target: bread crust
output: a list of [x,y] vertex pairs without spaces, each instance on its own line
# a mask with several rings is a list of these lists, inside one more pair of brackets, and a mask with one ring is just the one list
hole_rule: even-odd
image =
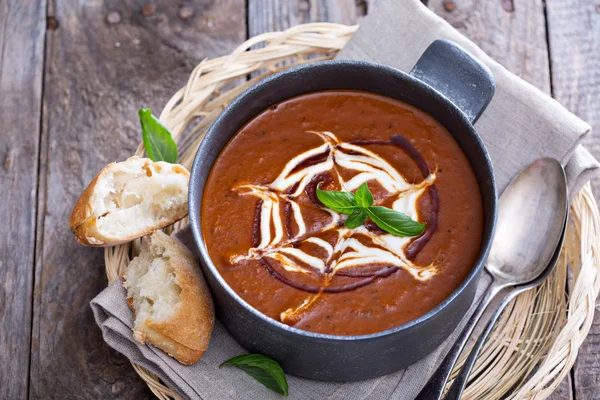
[[[173,270],[175,274],[175,282],[181,289],[181,300],[170,317],[163,321],[155,321],[148,319],[137,325],[134,330],[134,336],[140,343],[148,343],[162,350],[183,364],[189,365],[198,361],[207,349],[214,325],[214,308],[209,289],[193,254],[188,248],[176,239],[169,236],[158,230],[148,239],[152,241],[159,241],[169,252],[168,264]],[[135,312],[131,299],[128,299],[129,307]]]
[[85,223],[92,215],[90,200],[93,194],[93,191],[99,179],[116,164],[113,162],[104,167],[93,179],[80,196],[76,202],[69,219],[69,226],[73,231],[77,228]]
[[[69,225],[74,235],[77,242],[83,245],[95,247],[102,247],[113,246],[129,242],[136,238],[148,235],[155,231],[170,225],[183,218],[187,215],[187,207],[180,213],[173,218],[164,220],[152,226],[146,227],[146,229],[140,230],[134,234],[122,236],[117,238],[113,237],[107,237],[101,234],[97,226],[97,221],[98,215],[94,215],[94,211],[91,202],[96,186],[119,163],[113,162],[104,167],[94,178],[82,193],[76,202],[69,219]],[[141,170],[145,169],[152,164],[154,168],[160,170],[163,164],[171,168],[174,173],[185,175],[189,181],[189,171],[179,164],[169,164],[161,162],[154,162],[149,159],[132,156],[123,163],[136,163],[142,160]]]

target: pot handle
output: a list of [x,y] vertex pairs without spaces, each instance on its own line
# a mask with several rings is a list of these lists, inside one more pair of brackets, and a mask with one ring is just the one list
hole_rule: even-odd
[[483,64],[453,42],[446,40],[436,40],[428,47],[410,72],[410,75],[432,87],[453,103],[464,113],[471,123],[475,123],[490,102],[495,92],[495,80],[490,70]]

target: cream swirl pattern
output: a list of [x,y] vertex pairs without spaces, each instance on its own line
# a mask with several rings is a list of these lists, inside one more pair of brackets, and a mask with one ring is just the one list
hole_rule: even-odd
[[[353,143],[340,142],[332,132],[308,132],[320,136],[324,144],[304,152],[291,159],[273,182],[265,185],[244,185],[235,189],[241,194],[258,198],[255,220],[254,239],[255,245],[245,254],[232,257],[231,262],[237,263],[243,260],[260,260],[273,276],[301,290],[318,294],[310,297],[297,309],[282,313],[282,321],[288,319],[299,310],[307,307],[322,292],[334,293],[357,288],[389,275],[398,269],[403,269],[420,281],[429,279],[437,273],[436,265],[419,266],[415,264],[405,250],[407,244],[415,238],[396,236],[382,232],[374,232],[363,226],[353,229],[345,228],[341,215],[320,205],[314,194],[315,187],[322,179],[333,179],[342,190],[353,191],[365,182],[374,181],[387,191],[386,198],[393,198],[392,208],[408,215],[419,222],[423,219],[417,209],[417,202],[423,192],[434,187],[436,174],[430,173],[422,158],[420,168],[424,176],[423,182],[411,184],[385,160],[366,148]],[[303,210],[307,207],[318,207],[329,215],[329,220],[324,226],[312,231],[307,230]],[[316,274],[322,277],[322,285],[318,286],[297,283],[289,274]],[[336,275],[361,279],[342,286],[331,286],[332,278]],[[314,204],[305,204],[299,200],[305,192]],[[273,261],[286,271],[285,276],[272,265]],[[411,147],[406,151],[410,157],[416,150]],[[392,141],[379,141],[374,144],[393,144]],[[290,227],[292,219],[297,231],[293,233]],[[305,244],[318,251],[307,251]],[[328,232],[329,241],[320,236]],[[427,231],[423,236],[433,234]],[[373,266],[381,266],[376,271]]]

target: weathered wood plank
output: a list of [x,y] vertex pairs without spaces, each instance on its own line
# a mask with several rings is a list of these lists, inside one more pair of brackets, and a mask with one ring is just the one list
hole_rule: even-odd
[[[502,64],[510,71],[547,93],[551,93],[550,71],[543,2],[539,0],[532,1],[528,0],[488,1],[461,0],[450,4],[441,2],[429,2],[429,7],[435,12],[472,40],[489,55]],[[572,400],[572,392],[570,376],[568,376],[550,398],[554,400]]]
[[[600,5],[597,1],[589,0],[547,0],[550,48],[554,97],[571,111],[586,121],[592,126],[594,134],[585,139],[584,144],[596,158],[600,156],[600,140],[598,133],[600,126],[600,111],[598,107],[600,96]],[[600,193],[600,181],[597,177],[592,183],[596,197]]]
[[[474,42],[489,55],[499,62],[509,70],[545,92],[550,94],[550,82],[548,50],[546,41],[545,20],[542,0],[487,1],[467,0],[459,0],[452,12],[447,10],[441,1],[429,1],[429,7]],[[511,3],[513,8],[507,7],[506,3]]]
[[[554,97],[571,111],[592,125],[593,134],[584,140],[584,144],[596,158],[600,158],[600,107],[600,6],[597,1],[587,0],[547,0],[547,11]],[[600,399],[600,360],[598,356],[600,349],[600,314],[596,312],[593,325],[588,336],[579,351],[573,373],[576,400]],[[596,178],[592,183],[596,197],[600,196],[600,179]]]
[[84,248],[76,244],[67,226],[70,210],[81,191],[104,165],[112,161],[126,159],[134,150],[141,137],[136,111],[143,106],[149,106],[157,113],[172,94],[185,84],[192,69],[202,58],[229,53],[246,36],[244,0],[193,0],[182,4],[170,1],[143,1],[92,0],[83,2],[74,1],[58,1],[54,11],[59,27],[49,32],[44,97],[45,105],[43,151],[47,158],[44,164],[46,198],[41,210],[44,214],[36,283],[30,396],[34,398],[81,398],[86,399],[129,398],[133,399],[148,398],[152,395],[125,358],[108,348],[93,320],[88,302],[107,285],[102,249]]
[[8,0],[0,2],[0,122],[2,129],[0,136],[0,186],[3,192],[0,206],[0,305],[0,399],[26,398],[28,385],[32,304],[31,300],[34,263],[38,163],[45,24],[45,0],[20,1]]
[[248,0],[248,31],[250,37],[266,32],[279,31],[298,24],[313,22],[333,22],[349,24],[354,24],[367,10],[367,1],[344,0]]

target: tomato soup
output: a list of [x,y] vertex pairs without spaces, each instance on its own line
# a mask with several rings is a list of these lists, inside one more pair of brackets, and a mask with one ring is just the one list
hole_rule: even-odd
[[[362,91],[322,91],[296,97],[272,106],[249,121],[230,141],[214,163],[204,190],[201,213],[203,237],[212,260],[230,287],[253,307],[271,318],[302,330],[337,335],[362,335],[393,328],[423,315],[445,300],[468,275],[479,253],[483,231],[483,207],[479,185],[468,161],[453,137],[440,123],[419,109],[397,100]],[[376,204],[401,212],[427,226],[418,237],[395,236],[384,231],[371,221],[352,229],[343,225],[347,216],[326,208],[315,195],[317,189],[354,192],[363,183],[367,184]]]

